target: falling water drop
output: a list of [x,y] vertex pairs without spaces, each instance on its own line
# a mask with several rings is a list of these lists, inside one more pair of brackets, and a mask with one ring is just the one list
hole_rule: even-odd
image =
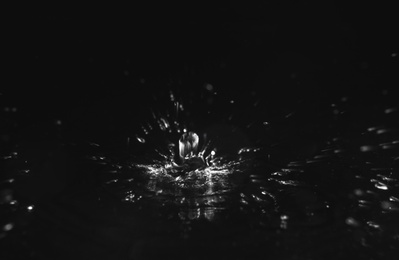
[[5,225],[4,224],[3,229],[5,231],[9,231],[13,229],[14,225],[13,223],[9,223]]
[[146,142],[144,138],[137,136],[136,135],[136,139],[141,143],[145,143]]

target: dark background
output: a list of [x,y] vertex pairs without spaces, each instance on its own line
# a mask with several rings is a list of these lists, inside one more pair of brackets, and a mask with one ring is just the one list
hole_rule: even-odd
[[363,97],[365,105],[376,94],[385,89],[395,89],[398,82],[396,68],[398,58],[393,56],[398,51],[395,39],[395,16],[392,6],[373,3],[349,4],[344,1],[264,1],[260,3],[247,3],[243,1],[230,1],[230,3],[145,3],[115,7],[97,5],[90,8],[82,6],[37,6],[10,13],[5,22],[6,31],[11,34],[3,40],[10,43],[10,48],[3,50],[13,57],[7,67],[6,76],[12,79],[2,86],[1,102],[10,108],[17,107],[23,122],[28,126],[42,122],[52,124],[56,120],[62,120],[63,128],[71,131],[85,139],[105,139],[109,136],[131,131],[126,122],[131,125],[143,119],[141,111],[154,105],[153,97],[170,90],[195,93],[200,91],[206,83],[211,83],[221,95],[241,96],[252,91],[272,107],[281,107],[299,101],[332,100],[347,95]]
[[[393,142],[397,141],[398,49],[395,7],[376,2],[356,4],[345,1],[278,1],[255,3],[232,1],[226,4],[205,2],[169,3],[146,3],[121,6],[96,5],[91,7],[72,5],[21,7],[14,10],[7,9],[3,25],[3,82],[0,87],[0,167],[2,211],[10,223],[15,223],[12,231],[0,234],[4,242],[0,252],[11,258],[44,258],[97,255],[101,258],[125,256],[130,248],[161,254],[171,245],[169,251],[184,247],[166,235],[171,230],[178,233],[180,222],[170,228],[162,213],[157,225],[145,213],[125,211],[116,198],[104,206],[98,198],[109,194],[101,189],[109,178],[116,178],[108,170],[113,161],[104,164],[102,160],[125,161],[123,156],[113,156],[115,151],[125,151],[127,137],[134,138],[143,123],[152,120],[148,113],[150,109],[162,110],[170,105],[169,90],[179,95],[194,115],[191,120],[221,137],[215,147],[230,150],[243,147],[247,138],[268,150],[264,150],[278,167],[291,161],[313,158],[332,140],[336,140],[343,163],[332,164],[328,161],[309,165],[302,178],[332,197],[335,221],[324,230],[305,226],[304,235],[293,230],[278,240],[271,236],[248,237],[240,229],[220,228],[206,224],[197,226],[205,254],[224,251],[223,239],[237,232],[242,238],[242,248],[257,240],[266,242],[257,247],[259,252],[296,257],[289,249],[295,249],[307,258],[321,254],[332,257],[362,252],[365,259],[373,257],[372,253],[394,252],[396,215],[381,211],[378,196],[371,203],[377,207],[366,212],[384,224],[388,233],[376,237],[374,246],[355,249],[369,233],[365,227],[356,227],[356,232],[348,231],[347,216],[364,215],[358,206],[353,207],[353,192],[363,188],[379,195],[372,181],[375,174],[364,169],[379,167],[391,172],[397,168],[397,151]],[[218,93],[211,107],[203,100],[204,84],[211,84]],[[233,134],[231,125],[215,126],[218,122],[226,121],[230,114],[234,115],[233,123],[241,128],[243,135]],[[304,200],[297,205],[300,209],[306,208],[314,196],[305,191],[305,196],[291,195]],[[396,196],[396,189],[390,188],[383,196]],[[240,249],[225,248],[233,258]],[[135,237],[137,232],[144,234],[144,245]],[[199,247],[188,247],[183,255],[189,255]],[[396,149],[376,149],[386,143]],[[26,212],[27,205],[34,205],[33,214]],[[20,205],[6,205],[14,197]],[[161,232],[167,241],[154,239]],[[259,124],[250,129],[244,127],[249,123]],[[386,134],[379,134],[377,130],[387,130]],[[364,148],[377,150],[364,153]],[[141,147],[136,141],[131,147]],[[257,235],[257,223],[252,233]],[[100,145],[87,145],[89,141]],[[211,115],[203,112],[212,109]],[[268,128],[263,121],[271,122]],[[356,175],[364,175],[360,181]],[[376,130],[365,130],[377,126]],[[255,250],[241,250],[251,253]]]

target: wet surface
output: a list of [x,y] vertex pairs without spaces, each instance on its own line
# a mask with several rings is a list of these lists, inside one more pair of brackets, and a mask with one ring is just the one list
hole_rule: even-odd
[[[25,39],[35,35],[16,64],[19,72],[13,86],[0,92],[1,153],[0,206],[0,247],[1,259],[295,259],[394,259],[399,247],[399,111],[397,84],[397,50],[390,37],[389,15],[372,26],[357,21],[350,6],[320,5],[323,15],[310,11],[317,3],[288,4],[284,6],[242,6],[236,3],[228,6],[216,6],[210,11],[204,7],[183,15],[168,5],[169,12],[156,12],[157,19],[151,20],[147,15],[152,8],[142,5],[143,14],[134,16],[122,15],[109,20],[85,13],[46,15],[21,19]],[[309,18],[297,21],[299,9]],[[363,6],[365,12],[379,14],[378,10]],[[208,19],[201,19],[203,13],[208,13]],[[28,83],[34,88],[22,90]]]

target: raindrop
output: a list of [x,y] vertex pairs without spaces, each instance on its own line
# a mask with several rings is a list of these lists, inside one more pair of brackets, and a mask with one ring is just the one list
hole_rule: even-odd
[[284,117],[287,118],[288,118],[292,116],[293,114],[293,112],[292,112],[288,114]]
[[394,196],[390,196],[389,200],[392,201],[399,202],[399,198],[398,198]]
[[285,229],[289,228],[288,227],[287,219],[288,221],[289,217],[286,215],[281,215],[280,218],[281,222],[280,223],[280,228]]
[[175,97],[172,91],[170,91],[170,99],[173,103],[175,101]]
[[376,150],[376,148],[370,145],[363,145],[365,146],[361,146],[360,149],[361,152],[369,152],[375,150]]
[[390,130],[391,129],[383,128],[376,131],[378,132],[376,132],[379,136],[379,134],[383,134],[389,132]]
[[372,221],[368,221],[367,224],[369,226],[376,229],[380,229],[380,225]]
[[141,143],[145,143],[146,142],[145,139],[136,135],[136,139]]
[[386,186],[384,183],[380,182],[376,181],[378,182],[374,182],[376,183],[374,184],[376,188],[377,188],[381,190],[388,190],[387,184]]
[[350,226],[357,227],[361,226],[360,225],[360,224],[357,220],[352,217],[348,217],[345,221],[346,224]]
[[214,88],[211,84],[207,83],[206,85],[205,83],[205,89],[211,92],[215,89]]
[[4,224],[3,230],[7,232],[8,231],[12,230],[14,226],[14,224],[13,223],[9,223],[5,225]]
[[397,111],[399,109],[395,107],[391,108],[389,108],[384,110],[385,115],[386,114],[389,114]]
[[188,132],[190,133],[184,133],[181,137],[179,141],[179,154],[182,161],[193,156],[197,154],[199,139],[198,135],[197,134],[193,132]]
[[360,189],[355,189],[354,192],[355,195],[358,196],[363,196],[364,194],[364,192]]

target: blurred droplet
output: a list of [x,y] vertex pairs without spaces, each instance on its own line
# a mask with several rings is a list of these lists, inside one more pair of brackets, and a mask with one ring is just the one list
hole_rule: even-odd
[[375,187],[381,190],[388,190],[388,189],[387,185],[381,182],[377,181],[375,181]]
[[0,204],[5,204],[10,203],[13,199],[13,191],[10,189],[6,189],[1,191],[0,200]]
[[346,224],[353,227],[359,227],[360,225],[360,224],[357,220],[352,217],[348,217],[345,221]]
[[375,150],[377,149],[373,146],[367,145],[363,145],[365,146],[361,146],[360,149],[361,152],[370,152]]
[[141,143],[145,143],[145,139],[141,137],[137,136],[136,135],[136,139]]
[[389,114],[397,111],[399,109],[396,107],[391,107],[393,108],[388,108],[384,110],[385,115],[386,114]]
[[7,232],[8,231],[12,230],[14,226],[14,224],[13,223],[9,223],[3,226],[3,230]]
[[355,189],[354,192],[355,195],[358,196],[363,196],[364,194],[364,192],[360,189]]
[[206,85],[205,83],[205,89],[211,92],[213,92],[214,88],[211,84],[207,83]]

